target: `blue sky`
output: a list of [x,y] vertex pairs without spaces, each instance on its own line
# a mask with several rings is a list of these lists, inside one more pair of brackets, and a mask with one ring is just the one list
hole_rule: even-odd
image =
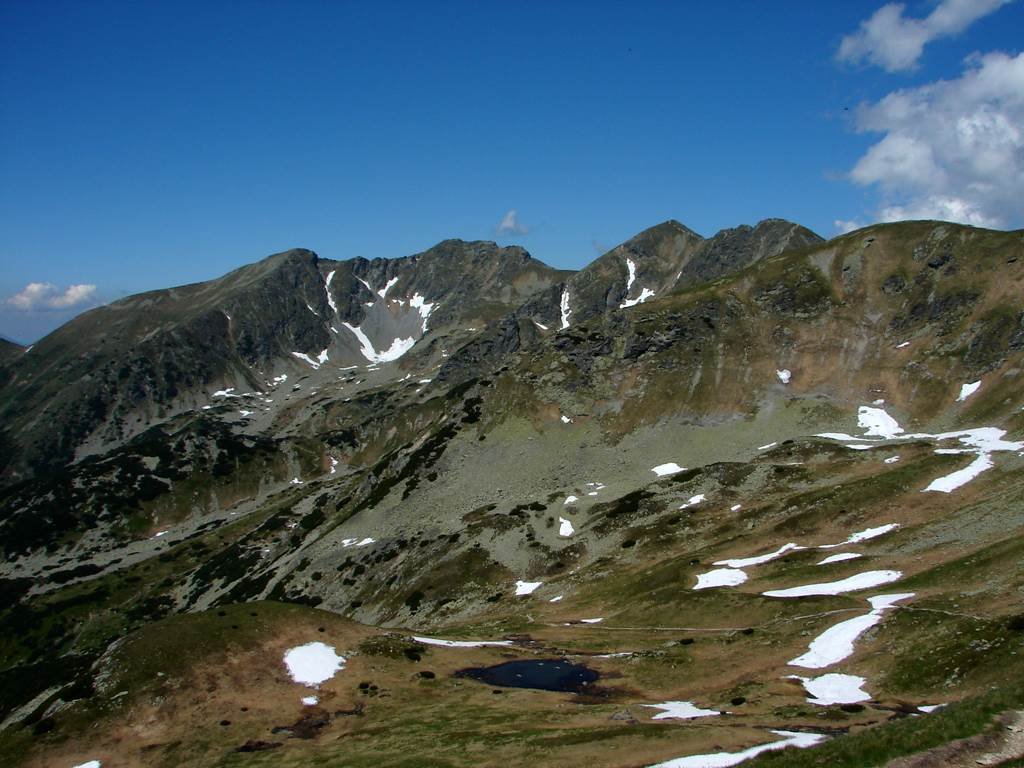
[[[326,258],[395,257],[420,251],[447,237],[518,242],[549,265],[573,269],[648,226],[673,217],[703,234],[769,217],[787,217],[830,237],[843,228],[885,219],[932,215],[1009,228],[1024,224],[1017,196],[1024,159],[1018,91],[1024,3],[993,0],[910,2],[900,11],[876,2],[562,3],[102,2],[7,2],[0,9],[0,334],[29,343],[85,307],[131,293],[212,278],[281,249],[308,246]],[[906,119],[906,104],[935,117],[931,127]],[[969,127],[968,138],[947,136],[950,123]]]

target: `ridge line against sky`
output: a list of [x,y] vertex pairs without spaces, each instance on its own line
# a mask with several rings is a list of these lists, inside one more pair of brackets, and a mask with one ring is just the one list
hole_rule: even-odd
[[0,333],[27,344],[87,308],[131,293],[210,279],[276,251],[309,246],[328,259],[415,254],[448,237],[516,242],[555,268],[576,268],[647,227],[673,217],[706,236],[724,228],[777,216],[805,224],[826,237],[877,221],[936,217],[1000,229],[1024,224],[1024,55],[1020,50],[1024,3],[1007,0],[758,4],[724,3],[711,7],[652,3],[626,9],[610,3],[522,4],[515,12],[465,3],[361,6],[319,2],[238,5],[229,3],[134,4],[113,1],[0,5],[0,246]]

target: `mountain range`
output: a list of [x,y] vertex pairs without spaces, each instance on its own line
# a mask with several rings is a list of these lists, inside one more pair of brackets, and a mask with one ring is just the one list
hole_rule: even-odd
[[[333,261],[301,248],[273,255],[208,282],[140,294],[86,312],[29,348],[0,343],[0,753],[10,765],[432,765],[704,765],[715,752],[775,765],[938,765],[1024,750],[1014,726],[993,736],[992,723],[1024,708],[1024,305],[1024,235],[930,221],[877,225],[828,240],[790,221],[772,219],[702,237],[674,220],[647,229],[575,272],[550,268],[519,247],[450,239],[407,258]],[[549,691],[505,683],[499,666],[541,663],[582,677]],[[316,646],[340,657],[332,676],[303,684],[287,654]]]

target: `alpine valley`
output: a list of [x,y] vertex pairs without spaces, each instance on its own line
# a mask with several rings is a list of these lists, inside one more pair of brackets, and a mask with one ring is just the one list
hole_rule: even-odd
[[674,220],[647,229],[576,272],[551,269],[519,247],[450,239],[412,257],[331,261],[303,248],[276,254],[212,281],[136,295],[84,313],[29,348],[0,343],[0,764],[51,768],[148,766],[592,766],[899,766],[1020,765],[1024,749],[1024,504],[1024,235],[929,221],[877,225],[826,241],[798,224],[772,219],[702,237]]

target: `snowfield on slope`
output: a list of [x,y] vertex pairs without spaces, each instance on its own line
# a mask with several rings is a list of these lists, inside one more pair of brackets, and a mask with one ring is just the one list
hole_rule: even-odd
[[695,590],[729,586],[737,586],[747,581],[747,574],[741,570],[729,568],[719,568],[703,574],[698,575],[698,579],[697,584],[692,588]]
[[300,646],[294,647],[285,652],[283,659],[291,677],[295,682],[314,687],[334,677],[337,672],[344,668],[346,659],[336,654],[334,648],[321,642],[313,642]]
[[895,603],[915,597],[913,592],[872,597],[868,599],[872,609],[869,613],[844,621],[829,628],[812,641],[807,652],[789,662],[789,665],[812,669],[822,669],[833,665],[853,655],[855,641],[867,630],[881,622],[884,611],[895,607]]
[[730,568],[740,569],[769,562],[781,556],[787,552],[807,549],[794,543],[787,543],[775,551],[764,555],[715,561],[714,565],[726,566]]
[[809,695],[807,702],[821,706],[827,706],[837,704],[852,704],[870,700],[871,695],[861,688],[866,682],[865,678],[853,675],[835,673],[831,673],[814,678],[806,678],[794,675],[789,678],[800,680]]
[[878,586],[898,580],[902,577],[902,572],[895,570],[878,570],[861,573],[838,581],[804,585],[786,589],[772,590],[762,593],[764,596],[773,597],[790,598],[812,596],[837,595]]
[[960,449],[936,448],[935,453],[962,453],[975,454],[976,458],[966,467],[932,481],[923,491],[951,493],[994,466],[990,453],[1018,451],[1024,450],[1024,441],[1005,441],[1006,430],[993,427],[981,427],[935,434],[925,433],[907,434],[884,409],[860,406],[857,424],[865,429],[865,435],[857,437],[842,433],[817,433],[816,437],[843,442],[849,448],[860,450],[892,444],[891,441],[925,440],[935,442],[957,440],[967,448]]
[[651,468],[651,471],[660,477],[669,475],[680,472],[685,470],[685,468],[680,466],[674,462],[669,462]]
[[805,748],[818,744],[826,738],[824,735],[773,729],[769,732],[783,739],[753,747],[737,752],[722,752],[681,757],[649,766],[649,768],[729,768],[765,752],[783,749],[790,747]]
[[721,715],[722,712],[711,709],[703,709],[696,706],[690,701],[667,701],[657,704],[645,704],[644,707],[665,710],[652,716],[652,720],[669,719],[690,719]]
[[462,641],[439,639],[422,636],[413,636],[413,640],[422,644],[442,647],[461,648],[496,647],[512,646],[512,641]]
[[861,553],[837,553],[839,554],[831,555],[818,562],[817,565],[821,566],[850,560],[859,558],[863,556]]
[[520,580],[516,582],[515,589],[515,596],[526,596],[531,594],[543,584],[543,582],[529,582]]

